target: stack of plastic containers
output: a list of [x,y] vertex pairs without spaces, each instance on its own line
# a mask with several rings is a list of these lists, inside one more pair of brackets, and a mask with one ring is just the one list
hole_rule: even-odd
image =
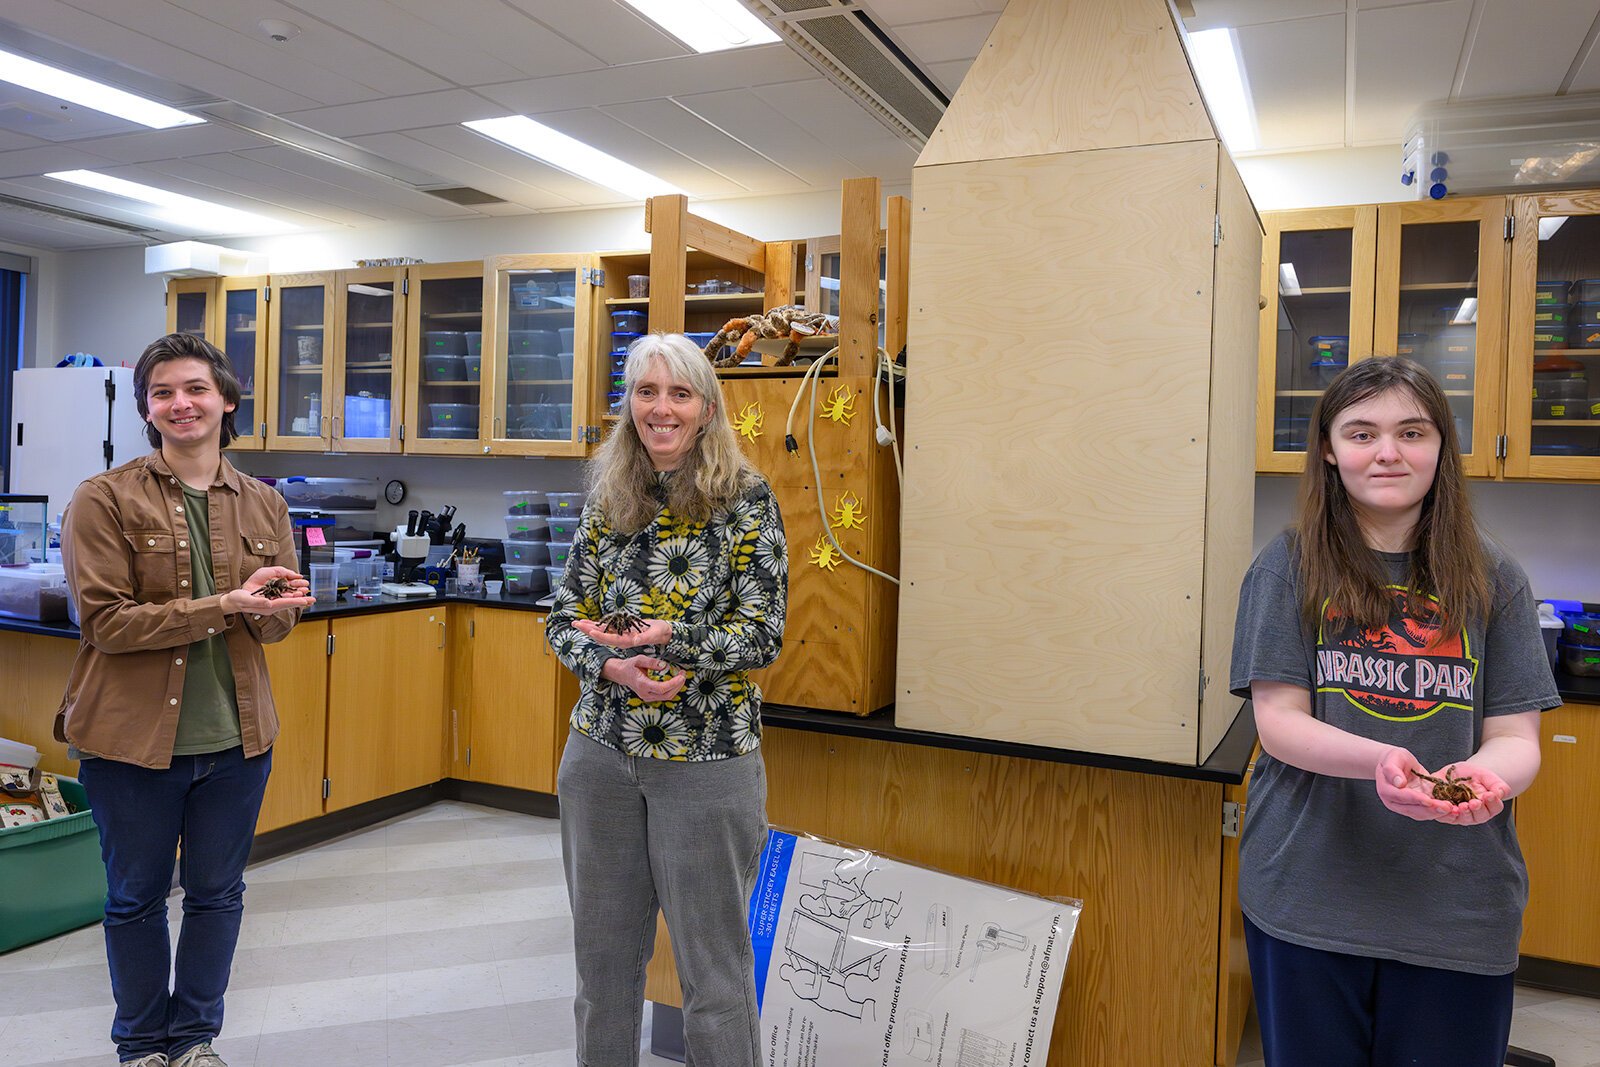
[[549,560],[546,570],[552,588],[558,586],[562,579],[588,494],[577,492],[555,492],[545,494],[550,513],[548,519],[549,540],[548,545]]
[[1575,281],[1538,281],[1535,286],[1534,365],[1533,420],[1587,419],[1588,382],[1583,365],[1561,351],[1568,348],[1600,348],[1600,278]]
[[1557,644],[1560,667],[1570,674],[1586,677],[1600,677],[1600,614],[1564,611],[1559,614],[1565,625],[1559,637]]
[[1313,377],[1318,386],[1325,387],[1343,370],[1349,365],[1349,339],[1347,335],[1318,335],[1308,338],[1313,353],[1310,368]]
[[549,588],[545,568],[548,562],[548,520],[549,505],[545,493],[529,490],[513,490],[502,493],[506,503],[506,538],[503,542],[505,561],[502,567],[504,595],[544,594]]
[[629,346],[645,333],[647,320],[645,312],[633,309],[620,309],[612,312],[612,346],[609,361],[610,382],[608,392],[609,413],[620,415],[625,383],[624,374],[625,360]]

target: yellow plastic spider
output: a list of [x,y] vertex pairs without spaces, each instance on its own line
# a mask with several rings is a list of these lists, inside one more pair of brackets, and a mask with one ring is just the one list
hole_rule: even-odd
[[808,561],[822,569],[831,571],[835,569],[842,560],[842,557],[825,535],[819,535],[816,543],[810,551]]
[[831,519],[831,526],[835,529],[864,529],[866,516],[861,500],[849,491],[839,494]]
[[753,402],[743,407],[734,420],[734,427],[740,435],[754,442],[756,438],[762,435],[762,427],[764,423],[764,413],[759,402]]
[[823,403],[819,418],[828,419],[848,426],[854,415],[853,405],[855,397],[849,386],[837,385]]

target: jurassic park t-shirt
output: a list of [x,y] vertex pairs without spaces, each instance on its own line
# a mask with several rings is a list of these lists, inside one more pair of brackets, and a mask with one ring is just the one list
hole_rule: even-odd
[[[1479,974],[1505,974],[1515,969],[1528,881],[1509,808],[1484,825],[1461,826],[1413,821],[1382,806],[1372,779],[1343,779],[1305,771],[1261,754],[1250,782],[1240,854],[1240,900],[1244,912],[1264,932],[1309,947]],[[1395,582],[1393,608],[1381,630],[1366,630],[1327,610],[1314,629],[1301,623],[1298,566],[1287,532],[1264,549],[1245,577],[1240,596],[1229,688],[1248,699],[1252,680],[1301,685],[1313,694],[1313,715],[1343,730],[1410,750],[1425,767],[1437,770],[1469,757],[1480,744],[1483,718],[1560,705],[1525,574],[1515,562],[1486,540],[1494,580],[1490,615],[1444,635],[1436,612],[1407,617],[1402,588],[1409,556],[1380,552]]]

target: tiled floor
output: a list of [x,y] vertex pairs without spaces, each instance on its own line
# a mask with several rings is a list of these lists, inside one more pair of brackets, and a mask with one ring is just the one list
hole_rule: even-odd
[[[571,922],[559,860],[559,838],[555,821],[444,802],[386,824],[250,869],[245,923],[228,998],[228,1018],[218,1048],[232,1067],[287,1067],[301,1063],[350,1067],[567,1067],[573,1064]],[[100,929],[91,927],[0,957],[0,971],[7,979],[0,1015],[0,1058],[10,1067],[108,1067],[116,1061],[108,1036],[111,1002]],[[1514,1041],[1554,1056],[1560,1067],[1600,1067],[1600,1001],[1521,989],[1514,1028]],[[1237,1067],[1262,1067],[1259,1039],[1252,1022]],[[645,1067],[665,1067],[671,1062],[644,1053]],[[181,913],[172,901],[174,931]]]

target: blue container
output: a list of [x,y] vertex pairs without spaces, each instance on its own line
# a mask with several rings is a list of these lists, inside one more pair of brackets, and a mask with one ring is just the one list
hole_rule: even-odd
[[1565,624],[1561,639],[1568,645],[1590,648],[1600,648],[1600,613],[1561,611],[1557,613]]
[[624,351],[644,334],[636,331],[625,331],[619,330],[612,332],[612,351]]
[[1564,280],[1536,281],[1535,300],[1536,305],[1565,304],[1569,302],[1572,283]]
[[1581,309],[1587,308],[1592,316],[1600,308],[1600,304],[1589,303],[1569,306],[1565,304],[1537,304],[1534,309],[1534,320],[1535,328],[1564,325],[1577,319]]
[[1308,339],[1316,360],[1332,360],[1347,364],[1349,355],[1348,335],[1316,335]]
[[[1566,320],[1569,324],[1581,327],[1592,327],[1600,324],[1600,301],[1587,301],[1574,304],[1570,309],[1570,317]],[[1536,316],[1536,327],[1541,321]]]
[[1430,334],[1418,332],[1399,333],[1397,340],[1396,355],[1416,358],[1421,354],[1430,338]]
[[1310,368],[1316,382],[1320,387],[1325,388],[1348,366],[1348,362],[1331,359],[1320,359],[1311,361]]
[[622,309],[611,312],[612,324],[613,331],[622,332],[641,333],[645,330],[647,318],[645,312],[632,309]]
[[1588,279],[1580,279],[1573,282],[1569,291],[1569,298],[1571,302],[1579,302],[1600,301],[1600,278],[1590,278]]

